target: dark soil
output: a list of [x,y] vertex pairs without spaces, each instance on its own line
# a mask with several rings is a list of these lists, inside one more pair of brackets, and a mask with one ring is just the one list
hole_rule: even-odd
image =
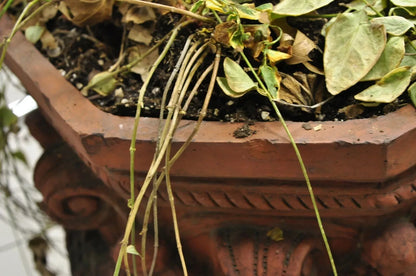
[[[49,57],[51,61],[73,85],[80,89],[86,85],[93,74],[108,69],[117,59],[123,30],[118,23],[104,23],[88,28],[75,27],[61,16],[49,22],[48,27],[59,42],[63,52],[58,57]],[[398,108],[409,101],[406,93],[395,102],[391,104],[383,104],[373,107],[363,107],[353,99],[354,95],[370,84],[361,83],[352,90],[341,93],[317,109],[312,110],[284,105],[279,106],[286,119],[297,121],[324,120],[341,120],[370,117],[382,115]],[[249,123],[257,121],[263,121],[276,120],[267,99],[254,92],[237,99],[229,98],[217,87],[212,97],[207,114],[206,120],[214,120],[236,122],[247,122],[246,127],[240,131],[250,132]],[[123,90],[123,95],[114,94],[104,97],[90,91],[87,97],[98,107],[107,112],[122,116],[135,116],[138,93],[142,84],[141,76],[131,73],[127,73],[122,76],[122,80],[119,85]],[[187,36],[198,27],[194,25],[182,31],[165,63],[158,69],[145,97],[143,116],[159,116],[161,97],[163,89]],[[320,28],[326,21],[313,19],[301,20],[289,19],[288,23],[294,25],[323,48],[324,38],[314,30]],[[170,30],[180,16],[169,14],[160,18],[157,24],[155,38],[158,39]],[[194,99],[192,105],[184,118],[196,120],[203,101],[207,84],[204,85]],[[298,71],[305,71],[302,65],[298,66],[286,66],[280,63],[278,67],[282,72],[291,73]],[[313,51],[310,56],[314,61],[314,65],[320,67],[321,53]],[[328,93],[323,95],[323,99],[329,97]],[[116,13],[114,22],[119,22]],[[238,129],[235,135],[240,136]],[[220,77],[223,72],[219,72]]]

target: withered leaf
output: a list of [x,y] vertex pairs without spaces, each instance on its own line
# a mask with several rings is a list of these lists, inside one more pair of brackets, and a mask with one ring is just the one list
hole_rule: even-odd
[[122,22],[132,22],[136,24],[142,24],[149,21],[156,21],[157,18],[155,13],[153,9],[149,7],[140,7],[132,5],[131,4],[123,14]]
[[93,25],[102,22],[111,18],[114,0],[98,0],[94,1],[70,0],[65,0],[61,2],[59,8],[64,15],[71,21],[76,25],[80,26]]
[[225,45],[229,46],[230,44],[231,35],[236,29],[236,22],[232,21],[228,21],[217,25],[216,26],[213,33],[213,38],[218,42],[224,45]]
[[152,42],[153,38],[152,34],[154,30],[154,27],[147,28],[142,25],[137,25],[135,24],[130,30],[128,36],[128,38],[134,41],[148,45]]
[[[150,54],[145,57],[132,68],[131,71],[141,76],[142,80],[146,80],[148,76],[151,67],[157,59],[159,55],[157,51],[152,51]],[[143,45],[138,45],[131,49],[128,58],[129,62],[130,62],[146,53],[150,48],[151,47],[141,44]]]
[[292,65],[307,62],[311,60],[308,55],[311,51],[317,47],[315,43],[304,34],[302,32],[298,31],[296,34],[292,47],[292,57],[286,61],[286,63]]

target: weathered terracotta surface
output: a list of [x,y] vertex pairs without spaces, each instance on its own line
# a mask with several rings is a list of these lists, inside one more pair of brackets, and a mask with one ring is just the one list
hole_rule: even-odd
[[[204,122],[196,138],[171,170],[178,215],[185,253],[193,275],[327,275],[329,266],[316,223],[308,192],[291,145],[279,123],[257,123],[252,127],[257,133],[245,139],[236,139],[231,135],[240,124]],[[413,257],[390,253],[391,261],[382,263],[375,253],[382,248],[390,248],[386,237],[399,235],[403,230],[410,237],[416,233],[413,219],[402,222],[402,217],[412,217],[416,195],[416,112],[413,107],[408,106],[382,117],[342,122],[311,122],[312,125],[322,124],[321,131],[305,130],[301,123],[289,122],[289,127],[299,146],[310,176],[328,235],[340,269],[350,275],[393,274],[397,264],[406,263],[403,273],[416,274]],[[37,52],[30,48],[22,36],[17,35],[6,56],[6,63],[19,77],[40,106],[42,113],[52,126],[102,182],[95,184],[92,190],[84,187],[85,183],[78,182],[79,189],[65,191],[71,196],[79,192],[80,197],[67,204],[72,213],[94,213],[96,202],[91,203],[91,193],[111,206],[110,213],[119,209],[117,201],[129,198],[128,172],[130,139],[133,119],[115,116],[100,111],[84,98]],[[174,275],[180,271],[175,255],[168,198],[165,190],[161,189],[159,196],[163,255],[159,264],[160,275]],[[138,182],[142,179],[153,156],[157,119],[142,118],[138,132],[136,166]],[[174,138],[174,148],[180,147],[196,123],[184,120]],[[276,243],[267,237],[267,231],[274,227],[282,229],[286,238]],[[45,195],[49,195],[55,183],[37,184]],[[0,28],[2,36],[10,27],[10,22],[3,18]],[[411,238],[402,243],[407,249],[415,247],[416,241]],[[48,206],[52,215],[61,210],[51,200]],[[92,219],[88,227],[96,229],[101,224]],[[45,174],[39,168],[37,183],[41,183]],[[115,242],[113,238],[107,238],[109,243]],[[108,199],[109,192],[115,199]]]

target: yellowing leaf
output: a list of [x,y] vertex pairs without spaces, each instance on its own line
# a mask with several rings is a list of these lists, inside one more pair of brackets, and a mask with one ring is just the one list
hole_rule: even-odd
[[283,0],[278,4],[274,7],[273,12],[277,14],[282,15],[296,16],[308,13],[319,8],[327,5],[332,2],[334,1],[332,0]]
[[223,12],[225,11],[224,7],[226,7],[220,1],[216,0],[205,0],[205,4],[208,9],[211,9],[216,11]]
[[408,67],[399,67],[390,72],[379,81],[375,85],[371,86],[353,97],[357,100],[368,102],[372,102],[389,103],[393,101],[403,93],[409,85],[411,80],[411,73]]
[[250,35],[251,34],[247,32],[247,33],[241,28],[237,28],[237,29],[233,34],[232,32],[231,38],[229,42],[230,46],[234,48],[235,50],[239,52],[243,51],[244,47],[244,42],[249,39]]
[[235,5],[235,9],[236,9],[239,16],[241,18],[253,20],[258,20],[260,16],[260,12],[256,10],[254,4],[245,4],[241,5]]
[[398,67],[405,54],[405,48],[404,37],[391,37],[387,42],[384,50],[382,54],[377,62],[367,75],[361,80],[363,81],[374,80],[378,80],[397,67]]
[[277,227],[275,227],[267,232],[267,236],[271,239],[277,242],[284,239],[283,236],[283,230]]
[[326,41],[324,53],[324,68],[326,79],[326,85],[328,90],[331,94],[335,95],[347,89],[355,84],[363,78],[371,69],[376,63],[384,49],[386,42],[386,35],[384,26],[371,24],[365,12],[360,12],[348,13],[339,15],[329,28],[326,35]]
[[227,83],[232,90],[238,93],[244,93],[251,90],[256,89],[257,85],[244,70],[238,63],[227,57],[224,61],[224,70]]
[[227,79],[224,77],[217,77],[217,82],[220,87],[224,93],[225,94],[230,97],[234,98],[238,98],[241,97],[247,93],[248,92],[244,92],[240,93],[235,91],[231,89],[227,82]]
[[268,49],[266,52],[266,54],[270,62],[270,63],[274,64],[279,61],[288,59],[292,57],[290,54],[279,51]]

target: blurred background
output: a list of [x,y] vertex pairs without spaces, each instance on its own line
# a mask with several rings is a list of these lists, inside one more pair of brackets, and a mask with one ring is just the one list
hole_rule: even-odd
[[[0,121],[2,125],[2,130],[0,138],[0,274],[9,276],[32,275],[70,275],[70,267],[67,255],[64,230],[52,221],[39,209],[38,204],[43,198],[33,185],[33,171],[36,163],[43,151],[40,145],[30,134],[24,122],[26,114],[38,107],[31,97],[26,95],[25,90],[6,66],[0,70]],[[14,116],[8,112],[5,106],[12,110]]]

